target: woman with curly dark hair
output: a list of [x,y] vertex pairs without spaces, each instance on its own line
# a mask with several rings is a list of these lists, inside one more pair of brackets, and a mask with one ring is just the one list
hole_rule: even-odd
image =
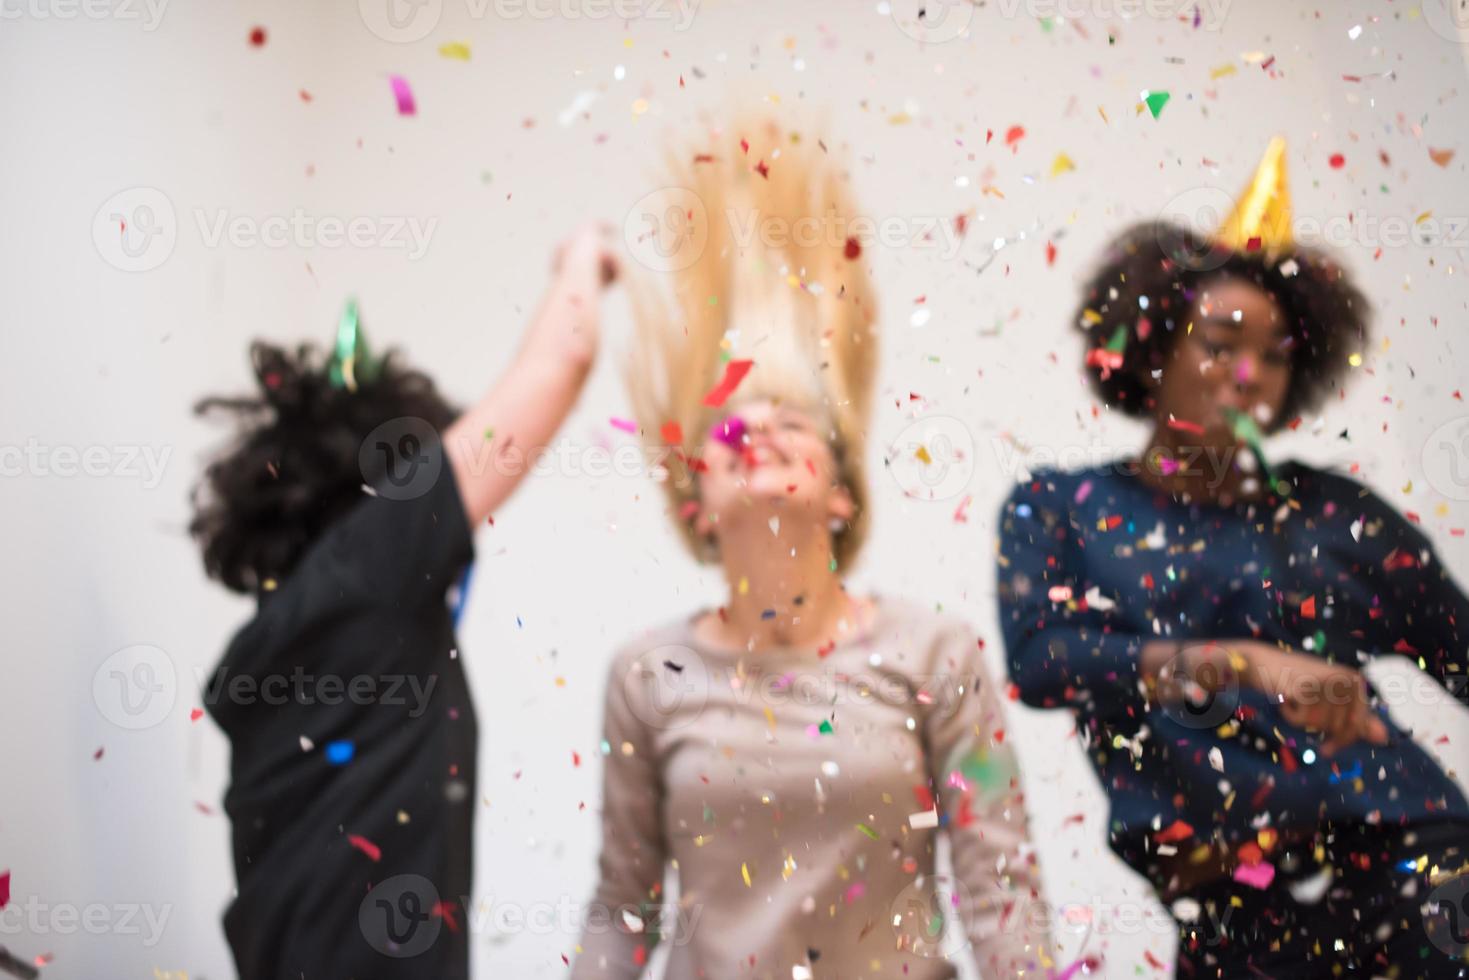
[[477,404],[459,415],[426,377],[395,356],[372,357],[350,305],[330,356],[256,342],[250,353],[260,392],[251,397],[203,399],[200,414],[228,413],[238,428],[234,443],[205,471],[192,524],[210,577],[258,599],[258,613],[235,636],[204,693],[209,710],[232,741],[232,772],[224,806],[232,821],[237,894],[223,921],[241,978],[467,977],[468,940],[462,905],[470,894],[472,816],[475,805],[476,722],[445,596],[473,559],[472,530],[512,493],[530,463],[512,455],[547,443],[571,408],[594,359],[598,336],[598,296],[617,271],[598,229],[587,227],[561,248],[551,286],[506,374]]
[[1469,669],[1469,603],[1416,527],[1353,479],[1293,461],[1267,466],[1259,441],[1334,395],[1367,344],[1368,303],[1339,266],[1290,238],[1282,142],[1276,141],[1225,228],[1210,239],[1161,222],[1135,227],[1115,239],[1085,290],[1078,317],[1096,390],[1104,403],[1152,425],[1139,458],[1079,472],[1043,472],[1016,488],[1000,515],[1000,607],[1012,678],[1024,702],[1039,708],[1071,708],[1110,801],[1108,827],[1112,849],[1151,883],[1178,921],[1181,977],[1324,976],[1460,977],[1466,968],[1441,908],[1457,894],[1469,851],[1469,804],[1458,785],[1389,717],[1360,669],[1374,654],[1406,654],[1447,687]]

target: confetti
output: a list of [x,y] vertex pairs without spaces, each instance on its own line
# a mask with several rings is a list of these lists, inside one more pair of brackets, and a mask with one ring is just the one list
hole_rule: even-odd
[[1154,119],[1158,118],[1171,97],[1170,93],[1166,91],[1159,91],[1155,92],[1143,91],[1141,98]]
[[379,862],[381,858],[381,851],[378,846],[366,838],[355,834],[348,834],[348,840],[350,845],[363,853],[374,862]]
[[416,105],[413,93],[408,82],[403,76],[394,74],[389,76],[390,83],[395,99],[399,115],[404,116],[416,116]]
[[734,392],[754,364],[753,360],[732,360],[725,365],[725,373],[720,382],[704,396],[702,404],[708,407],[722,407],[726,401]]
[[457,42],[447,42],[439,46],[438,53],[443,57],[465,61],[471,60],[471,49],[469,43]]
[[348,764],[355,756],[355,744],[348,740],[338,740],[327,744],[325,752],[326,759],[331,765],[338,766]]

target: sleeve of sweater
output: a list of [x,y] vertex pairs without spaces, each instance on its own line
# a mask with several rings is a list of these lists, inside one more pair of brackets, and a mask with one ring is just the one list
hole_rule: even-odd
[[1040,875],[1028,834],[1028,822],[1015,752],[1005,739],[1005,722],[997,689],[983,663],[971,630],[954,623],[938,633],[932,668],[924,683],[927,699],[923,727],[930,776],[949,843],[963,925],[978,967],[984,977],[1044,976],[1042,966],[1056,953],[1046,932]]
[[603,732],[609,751],[603,760],[602,845],[599,860],[599,877],[571,976],[575,980],[634,980],[641,976],[658,939],[666,849],[661,813],[664,795],[651,726],[660,717],[649,686],[660,682],[647,673],[654,669],[628,649],[613,658],[606,685]]
[[1001,510],[997,560],[1000,616],[1010,675],[1024,704],[1041,708],[1090,708],[1103,718],[1130,714],[1141,719],[1145,705],[1140,686],[1140,652],[1146,636],[1112,630],[1105,613],[1089,605],[1085,598],[1088,587],[1080,555],[1085,541],[1072,522],[1070,506],[1056,486],[1039,477],[1016,488]]

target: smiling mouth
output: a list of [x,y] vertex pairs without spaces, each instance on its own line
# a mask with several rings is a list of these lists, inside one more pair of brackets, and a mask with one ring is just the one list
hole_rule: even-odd
[[746,448],[741,455],[747,469],[754,469],[763,465],[787,465],[790,461],[785,453],[768,443],[761,442]]

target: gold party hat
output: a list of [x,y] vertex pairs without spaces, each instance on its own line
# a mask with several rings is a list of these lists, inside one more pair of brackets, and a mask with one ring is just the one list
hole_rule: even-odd
[[1283,137],[1277,136],[1270,141],[1251,181],[1239,196],[1235,207],[1213,237],[1228,248],[1241,252],[1264,251],[1273,255],[1289,250],[1293,244],[1291,206],[1286,174],[1286,143]]

